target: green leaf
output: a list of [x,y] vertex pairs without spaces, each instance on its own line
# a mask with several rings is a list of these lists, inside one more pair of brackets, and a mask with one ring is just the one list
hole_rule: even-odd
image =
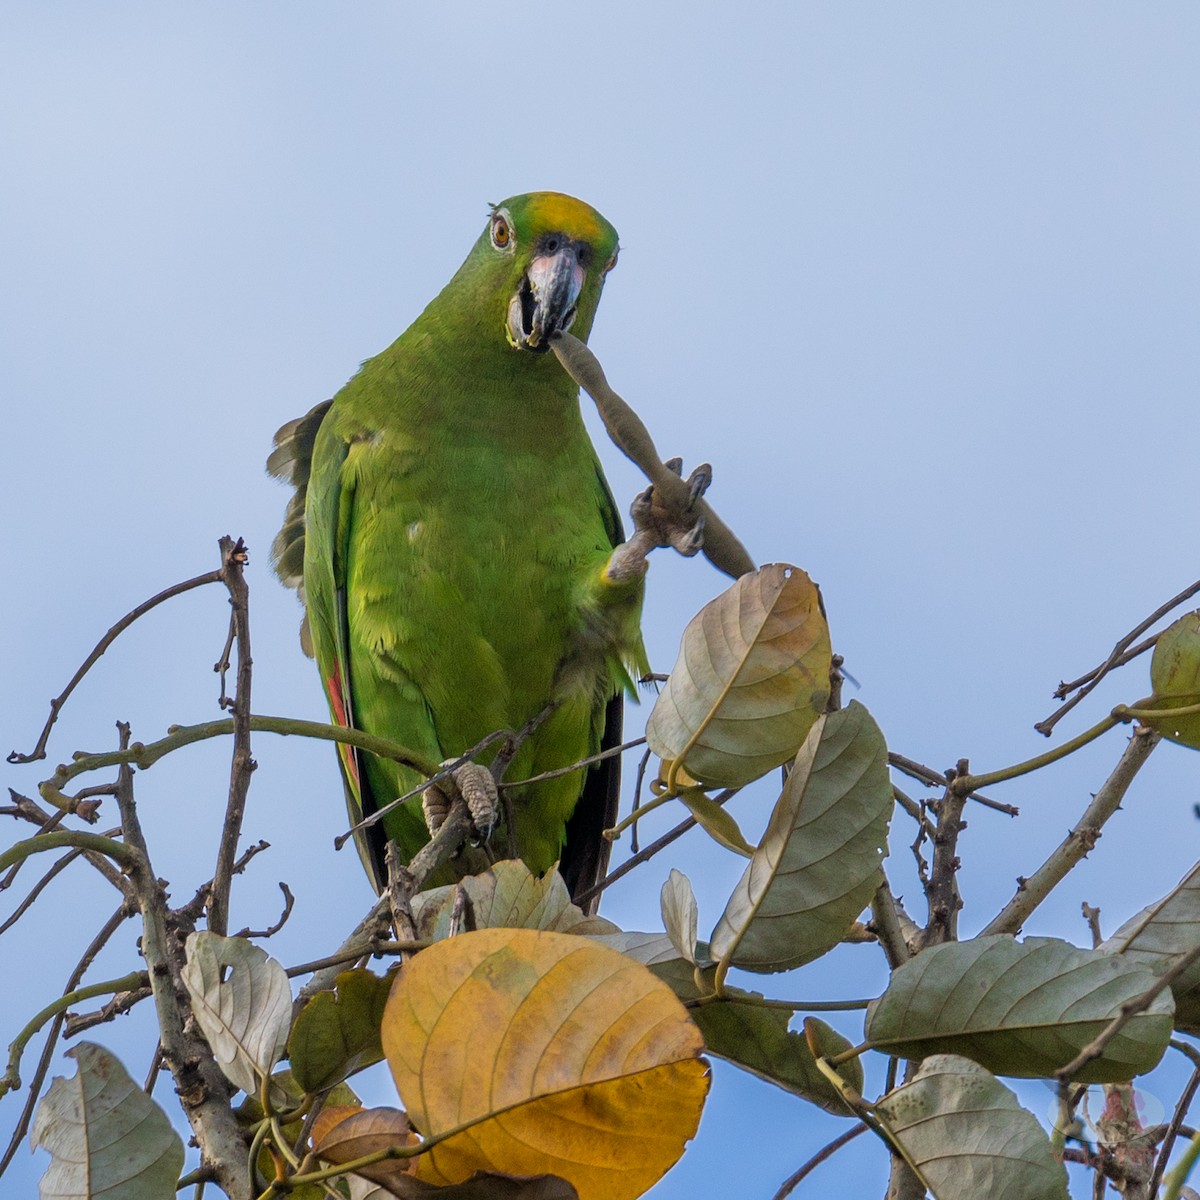
[[343,972],[337,978],[334,991],[319,992],[304,1006],[296,1020],[288,1040],[288,1055],[296,1082],[308,1093],[324,1090],[345,1079],[354,1072],[381,1060],[380,1028],[384,1009],[394,976],[379,977],[364,968]]
[[749,970],[769,972],[790,969],[819,957],[839,942],[870,901],[879,884],[893,799],[883,737],[866,708],[854,701],[846,709],[818,719],[796,759],[764,835],[712,936],[712,956]]
[[673,868],[660,893],[660,904],[666,932],[681,956],[694,965],[698,922],[697,905],[692,886],[686,875]]
[[828,700],[831,653],[828,627],[822,612],[819,590],[802,570],[785,564],[771,564],[746,575],[701,610],[684,631],[679,656],[647,722],[646,735],[650,748],[666,762],[708,786],[739,787],[792,759]]
[[[867,1010],[866,1037],[875,1049],[911,1059],[944,1052],[968,1057],[997,1074],[1025,1077],[1047,1077],[1073,1060],[1117,1014],[1121,1004],[1152,987],[1155,976],[1128,956],[1082,950],[1058,939],[1030,938],[1021,943],[1007,935],[992,935],[965,942],[933,946],[897,968],[885,993]],[[1103,1054],[1078,1073],[1078,1082],[1123,1082],[1156,1066],[1172,1033],[1172,1000],[1166,991],[1156,998],[1148,1011],[1132,1016],[1106,1046]]]
[[688,788],[680,793],[678,798],[687,807],[698,823],[718,844],[746,858],[752,857],[755,848],[746,840],[733,816],[723,805],[699,790]]
[[937,1200],[977,1200],[981,1197],[1018,1197],[1022,1200],[1069,1200],[1066,1171],[1056,1158],[1048,1138],[1033,1115],[1020,1106],[1012,1092],[976,1063],[950,1054],[927,1057],[912,1081],[884,1097],[876,1106],[875,1115]]
[[191,997],[194,1014],[224,1074],[242,1090],[252,1094],[282,1056],[291,1022],[291,989],[283,967],[245,939],[223,937],[200,930],[189,935],[185,947],[187,961],[181,975]]
[[1200,704],[1200,609],[1182,616],[1159,635],[1152,658],[1150,672],[1153,694],[1151,707],[1164,710],[1163,717],[1142,717],[1144,723],[1170,739],[1195,749],[1200,749],[1200,712],[1177,717],[1169,715],[1169,710]]
[[83,1200],[103,1196],[104,1200],[173,1200],[184,1163],[184,1146],[161,1109],[130,1077],[118,1059],[98,1044],[83,1041],[65,1053],[79,1064],[76,1075],[70,1079],[56,1078],[39,1105],[30,1132],[31,1147],[43,1146],[53,1160],[39,1184],[40,1200]]
[[[1127,921],[1100,948],[1108,953],[1124,953],[1147,966],[1157,975],[1161,975],[1179,957],[1200,943],[1200,863],[1197,863],[1171,892]],[[1200,963],[1196,963],[1170,985],[1175,1001],[1175,1027],[1189,1034],[1200,1034]]]
[[[754,1004],[761,994],[726,986],[727,999],[689,1008],[689,1013],[700,1029],[708,1051],[760,1078],[805,1099],[838,1116],[853,1115],[832,1083],[820,1071],[803,1033],[788,1029],[796,1010]],[[650,965],[652,971],[671,987],[685,1004],[701,996],[692,965],[679,957]],[[829,1058],[851,1048],[851,1043],[823,1021],[812,1019],[819,1031],[818,1042],[822,1055]],[[863,1070],[860,1058],[843,1063],[838,1072],[859,1092],[863,1089]],[[710,968],[703,972],[710,989],[714,971]]]
[[465,878],[457,884],[428,890],[414,898],[413,909],[418,936],[425,940],[439,940],[449,935],[456,891],[461,887],[467,900],[466,929],[503,928],[525,928],[586,935],[618,932],[618,926],[600,917],[589,917],[571,903],[566,885],[555,867],[537,877],[521,860],[501,860],[486,871]]

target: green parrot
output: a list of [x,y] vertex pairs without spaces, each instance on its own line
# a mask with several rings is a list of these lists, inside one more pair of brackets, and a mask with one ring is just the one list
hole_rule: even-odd
[[[307,610],[302,639],[316,659],[334,722],[391,739],[436,762],[455,759],[498,730],[518,730],[542,716],[507,768],[504,780],[517,782],[582,761],[620,743],[623,694],[647,667],[639,628],[647,539],[624,541],[620,518],[579,412],[578,389],[548,349],[553,335],[566,329],[587,340],[607,274],[617,262],[618,233],[595,209],[567,195],[537,191],[493,206],[484,230],[455,276],[398,340],[364,365],[336,396],[280,430],[267,468],[297,488],[273,552],[283,582],[300,589]],[[573,896],[590,887],[606,870],[609,844],[600,834],[616,819],[619,756],[551,779],[506,790],[494,844],[511,847],[538,874],[557,862]],[[360,853],[377,890],[385,885],[384,848],[389,837],[407,862],[429,838],[417,772],[342,744],[339,754],[352,823],[408,793],[415,794],[357,837]]]

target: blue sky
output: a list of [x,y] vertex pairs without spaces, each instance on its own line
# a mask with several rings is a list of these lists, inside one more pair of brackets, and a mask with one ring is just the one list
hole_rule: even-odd
[[[4,749],[33,742],[48,700],[114,618],[163,586],[216,565],[216,537],[230,531],[250,543],[256,710],[321,718],[319,686],[295,639],[299,610],[270,574],[266,554],[287,497],[261,470],[275,427],[324,398],[403,329],[461,262],[492,200],[537,187],[568,191],[593,203],[620,229],[623,250],[591,338],[612,382],[639,410],[663,451],[715,464],[711,500],[760,561],[794,561],[823,585],[835,642],[893,748],[942,768],[964,755],[984,770],[1046,749],[1031,725],[1050,710],[1053,685],[1100,660],[1119,634],[1195,577],[1200,205],[1198,14],[1186,4],[884,4],[326,5],[290,2],[253,5],[9,4],[0,20],[0,394],[4,404]],[[370,901],[356,858],[330,849],[343,817],[335,763],[326,749],[262,737],[245,834],[273,842],[235,892],[234,923],[270,923],[282,878],[297,892],[297,912],[272,949],[288,962],[331,949]],[[51,761],[111,744],[117,717],[142,738],[213,716],[226,606],[216,591],[191,595],[128,634],[81,687],[51,745]],[[1029,929],[1085,940],[1079,902],[1100,903],[1106,931],[1172,885],[1196,859],[1198,756],[1170,745],[1157,751],[1103,841]],[[843,1126],[783,1093],[719,1066],[700,1139],[653,1196],[772,1195],[782,1178]],[[979,928],[1073,823],[1121,750],[1116,733],[1069,764],[1001,792],[1022,818],[973,811],[962,843],[965,933]],[[0,1004],[9,1031],[56,992],[113,900],[81,873],[52,884],[36,912],[1,941]],[[183,898],[210,874],[227,767],[221,753],[197,751],[157,766],[138,781],[157,869]],[[612,891],[604,911],[627,928],[657,926],[657,891],[671,864],[693,875],[709,929],[741,867],[698,834]],[[652,566],[645,630],[655,666],[668,668],[686,619],[724,584],[709,566],[664,558]],[[830,963],[755,984],[779,996],[871,995],[884,981],[877,950],[848,946]],[[880,1195],[884,1156],[861,1138],[807,1186]],[[1066,737],[1149,688],[1140,663],[1059,728]],[[92,1034],[144,1072],[148,1026],[138,1014]],[[641,486],[636,472],[602,441],[600,451],[622,504]],[[907,825],[892,834],[897,887],[916,901]],[[93,976],[119,975],[132,961],[132,926]],[[28,1195],[44,1160],[21,1153],[8,1179]],[[771,796],[740,800],[747,829],[763,823]],[[4,784],[30,792],[43,772],[7,767]]]

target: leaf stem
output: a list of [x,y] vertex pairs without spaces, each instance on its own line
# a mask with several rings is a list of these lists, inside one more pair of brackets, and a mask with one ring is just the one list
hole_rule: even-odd
[[1132,711],[1119,706],[1094,726],[1059,746],[1040,755],[1008,767],[984,774],[965,774],[954,779],[948,786],[958,796],[1024,775],[1056,762],[1100,737],[1114,727],[1133,718]]
[[109,995],[146,986],[149,978],[147,971],[135,971],[116,979],[98,982],[78,988],[57,998],[31,1018],[10,1045],[7,1071],[0,1081],[0,1096],[21,1086],[19,1071],[21,1058],[28,1042],[46,1023],[75,1004],[100,995]]

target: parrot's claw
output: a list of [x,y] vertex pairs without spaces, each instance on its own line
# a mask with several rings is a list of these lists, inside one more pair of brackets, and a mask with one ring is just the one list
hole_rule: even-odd
[[[685,557],[694,556],[703,547],[705,520],[703,513],[695,513],[696,505],[712,483],[712,467],[705,462],[687,476],[688,498],[686,505],[681,509],[662,501],[653,485],[637,495],[631,505],[630,512],[634,525],[634,534],[613,552],[607,572],[609,579],[619,580],[645,574],[647,556],[654,548],[670,546]],[[682,476],[682,460],[676,457],[665,461],[664,466],[675,475]]]
[[[422,805],[427,827],[431,835],[437,832],[446,819],[451,801],[457,797],[461,797],[471,815],[478,840],[485,843],[496,823],[499,806],[498,790],[490,772],[479,764],[468,762],[454,768],[447,777],[427,785],[422,794]],[[455,760],[450,760],[442,765],[450,767]]]
[[712,482],[713,474],[711,464],[703,463],[692,471],[688,480],[690,494],[689,499],[689,507],[694,507],[695,503],[703,496]]

